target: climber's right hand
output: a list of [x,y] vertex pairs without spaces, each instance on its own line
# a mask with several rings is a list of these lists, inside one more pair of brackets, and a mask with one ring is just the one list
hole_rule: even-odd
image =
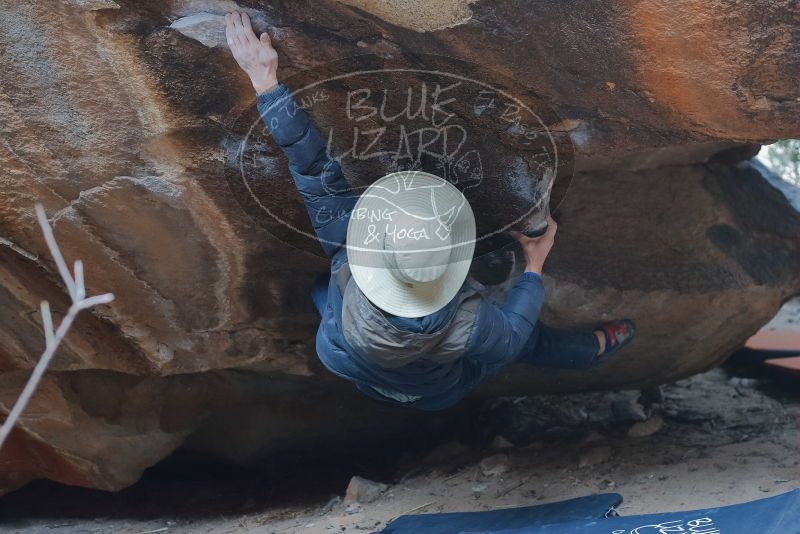
[[277,74],[278,59],[277,54],[271,43],[269,35],[265,32],[258,38],[253,31],[249,16],[242,12],[234,11],[225,15],[227,43],[237,63],[248,75],[257,93],[261,93],[272,89],[278,85]]

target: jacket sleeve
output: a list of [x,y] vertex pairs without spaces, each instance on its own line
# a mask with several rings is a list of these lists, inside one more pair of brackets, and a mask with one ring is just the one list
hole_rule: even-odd
[[532,333],[544,301],[544,288],[541,277],[535,273],[526,272],[519,277],[507,296],[503,306],[499,307],[485,300],[481,302],[469,345],[469,356],[483,364],[493,368],[503,366],[516,360]]
[[331,257],[341,250],[345,242],[349,216],[357,200],[343,174],[340,166],[329,154],[326,146],[307,113],[297,106],[288,89],[281,84],[274,89],[258,95],[258,111],[268,130],[289,160],[289,169],[298,190],[302,196],[314,229],[326,254]]

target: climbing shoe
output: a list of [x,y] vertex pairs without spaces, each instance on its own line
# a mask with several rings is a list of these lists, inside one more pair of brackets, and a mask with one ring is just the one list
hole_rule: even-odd
[[596,357],[595,362],[599,363],[604,361],[619,350],[623,346],[629,342],[635,335],[636,328],[633,322],[628,319],[624,319],[604,324],[598,329],[605,335],[605,348],[603,352]]

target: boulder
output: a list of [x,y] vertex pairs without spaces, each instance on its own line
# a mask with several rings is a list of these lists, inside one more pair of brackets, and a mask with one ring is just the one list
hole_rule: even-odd
[[378,499],[389,487],[385,484],[373,481],[357,476],[353,476],[348,484],[343,502],[346,505],[357,503],[369,503]]
[[[281,75],[290,86],[341,68],[342,59],[361,55],[386,64],[430,66],[447,57],[538,100],[549,110],[547,126],[569,151],[569,168],[560,168],[552,205],[559,222],[559,239],[547,267],[548,302],[541,318],[555,326],[586,326],[623,315],[637,320],[639,337],[617,358],[593,372],[553,372],[516,368],[479,387],[463,405],[442,414],[415,413],[376,404],[324,369],[314,354],[314,334],[319,319],[307,295],[316,275],[328,268],[318,246],[264,215],[265,200],[282,206],[281,218],[306,231],[310,225],[280,156],[267,138],[242,162],[237,151],[255,116],[253,89],[220,39],[221,14],[241,6],[230,0],[63,0],[33,1],[0,7],[0,354],[0,410],[8,412],[44,347],[37,304],[45,298],[62,314],[69,304],[35,222],[33,203],[43,202],[68,261],[85,260],[90,293],[113,291],[117,300],[79,318],[0,457],[0,491],[9,491],[37,478],[113,491],[134,483],[144,470],[182,446],[234,462],[261,466],[366,449],[419,436],[441,436],[481,400],[497,396],[650,387],[716,366],[773,315],[783,301],[800,291],[800,217],[748,158],[758,142],[800,136],[797,43],[798,12],[790,2],[744,3],[647,1],[622,5],[594,1],[531,3],[520,0],[423,2],[254,0],[245,3],[259,30],[269,30],[281,56]],[[502,171],[473,202],[488,217],[502,217],[507,192],[511,208],[542,200],[538,184],[528,182],[511,127],[499,143],[492,134],[476,140]],[[505,250],[507,274],[521,267],[512,249]],[[358,166],[346,166],[347,175],[358,180]],[[501,299],[503,283],[491,293]]]
[[479,465],[480,471],[485,477],[491,477],[504,474],[511,470],[512,466],[508,455],[502,453],[486,457],[487,458],[482,459]]

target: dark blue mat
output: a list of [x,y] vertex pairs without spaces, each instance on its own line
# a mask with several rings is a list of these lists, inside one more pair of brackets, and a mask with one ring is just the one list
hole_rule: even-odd
[[402,516],[394,519],[380,534],[457,534],[467,531],[477,531],[492,532],[485,529],[510,529],[551,523],[602,518],[610,509],[619,505],[623,501],[619,494],[609,493],[578,498],[550,504],[480,512],[425,514]]
[[699,534],[800,534],[800,490],[795,490],[778,496],[731,506],[701,510],[603,519],[584,519],[575,521],[507,528],[497,523],[494,528],[470,529],[461,532],[473,534],[669,534],[674,533]]

